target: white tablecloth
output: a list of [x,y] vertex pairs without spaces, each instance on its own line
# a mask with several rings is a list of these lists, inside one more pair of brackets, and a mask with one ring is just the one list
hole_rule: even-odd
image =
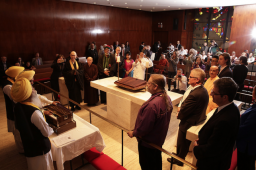
[[[55,162],[56,160],[57,168],[59,170],[64,170],[64,162],[68,160],[71,160],[94,147],[100,152],[105,148],[105,144],[98,128],[92,125],[88,122],[78,116],[74,114],[74,119],[76,122],[76,128],[74,128],[59,135],[54,134],[49,137],[51,141],[51,148],[53,159]],[[52,140],[57,137],[62,136],[62,135],[66,135],[71,137],[71,138],[76,140],[72,142],[65,144],[60,147],[56,146],[56,145]]]

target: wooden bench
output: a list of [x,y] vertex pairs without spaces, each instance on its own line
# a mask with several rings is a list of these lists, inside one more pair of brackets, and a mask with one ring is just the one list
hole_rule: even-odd
[[51,67],[52,63],[51,64],[47,64],[36,66],[35,65],[36,69],[37,69],[49,67]]
[[35,70],[35,74],[48,72],[52,72],[54,70],[50,67],[47,67],[43,68],[39,68]]

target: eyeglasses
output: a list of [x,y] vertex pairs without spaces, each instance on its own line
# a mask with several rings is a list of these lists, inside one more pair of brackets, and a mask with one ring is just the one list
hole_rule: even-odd
[[189,76],[189,78],[194,78],[199,79],[196,77]]
[[156,86],[158,84],[156,84],[152,82],[147,82],[148,85],[152,84]]

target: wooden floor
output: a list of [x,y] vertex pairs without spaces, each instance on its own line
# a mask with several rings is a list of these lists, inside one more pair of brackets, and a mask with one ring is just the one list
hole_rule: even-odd
[[[14,140],[12,133],[8,133],[7,130],[6,115],[4,98],[3,93],[1,88],[0,90],[0,153],[0,170],[26,170],[27,168],[26,160],[24,155],[18,153]],[[121,164],[121,130],[113,126],[101,119],[93,115],[92,116],[92,124],[99,128],[102,136],[106,145],[105,149],[102,151],[117,162]],[[124,167],[129,170],[141,170],[139,163],[137,145],[137,140],[134,138],[130,139],[124,131]],[[177,107],[175,105],[172,114],[169,128],[165,143],[164,142],[163,148],[171,152],[176,152],[175,142],[176,143],[178,125],[179,121],[176,117],[176,111]],[[103,116],[106,116],[106,105],[102,104],[94,107],[92,109]],[[75,115],[76,114],[85,120],[89,121],[89,112],[83,109],[80,111],[75,111]],[[168,155],[162,153],[163,170],[170,170],[170,165],[167,161]],[[74,169],[82,165],[81,157],[77,157],[72,161],[73,169]],[[187,170],[192,169],[186,166],[181,167],[174,165],[173,170]],[[80,168],[80,170],[96,170],[90,165],[85,165],[84,167]],[[187,161],[192,162],[192,154],[193,153],[189,152],[186,158]],[[70,162],[64,162],[65,170],[70,170]]]

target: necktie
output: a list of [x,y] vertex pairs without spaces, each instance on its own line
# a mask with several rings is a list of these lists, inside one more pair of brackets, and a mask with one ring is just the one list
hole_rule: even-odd
[[40,65],[39,58],[38,60],[38,65]]

